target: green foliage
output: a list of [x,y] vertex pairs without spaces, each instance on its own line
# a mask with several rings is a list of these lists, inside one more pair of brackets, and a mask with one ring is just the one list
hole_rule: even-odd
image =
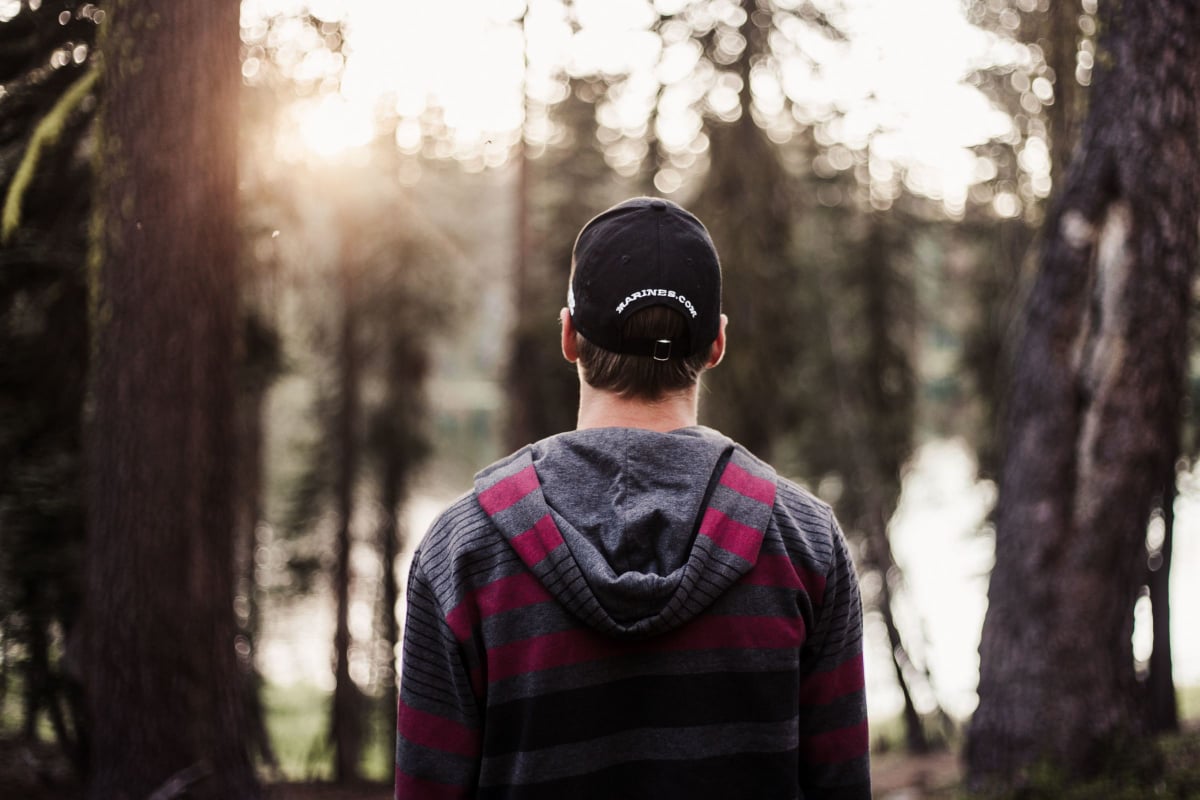
[[31,135],[27,149],[8,187],[0,221],[0,243],[9,244],[21,222],[22,202],[33,181],[37,169],[44,152],[54,147],[67,129],[71,116],[91,93],[100,75],[100,70],[91,64],[88,69],[62,95],[48,113],[38,122]]

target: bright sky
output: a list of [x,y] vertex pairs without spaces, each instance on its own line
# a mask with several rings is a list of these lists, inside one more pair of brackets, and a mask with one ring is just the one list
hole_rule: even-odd
[[[1020,59],[1011,47],[966,22],[959,0],[826,0],[818,2],[847,34],[848,43],[829,42],[802,23],[784,27],[783,34],[796,55],[782,59],[781,81],[763,71],[752,80],[760,110],[775,114],[786,96],[799,106],[802,123],[815,123],[823,141],[871,152],[872,180],[891,184],[897,167],[906,169],[909,189],[943,200],[950,211],[961,210],[968,185],[991,176],[968,147],[1009,130],[1012,122],[963,80],[973,68]],[[460,0],[452,5],[413,0],[309,0],[308,6],[318,18],[347,20],[349,45],[340,92],[299,102],[286,129],[292,143],[331,157],[370,140],[381,103],[387,102],[401,119],[396,138],[401,150],[416,152],[421,148],[420,116],[433,106],[441,108],[448,136],[439,153],[490,167],[504,162],[521,122],[522,41],[517,21],[524,9],[524,0]],[[574,7],[580,30],[573,35],[562,0],[528,0],[528,93],[537,100],[562,99],[561,71],[630,75],[616,102],[600,108],[600,120],[618,137],[641,138],[648,106],[660,84],[665,85],[658,135],[669,148],[684,152],[701,137],[696,102],[705,98],[713,109],[736,102],[736,87],[696,73],[697,47],[687,38],[660,37],[648,31],[656,12],[678,11],[688,0],[576,0]],[[335,74],[344,64],[317,43],[306,42],[293,67],[299,74]],[[243,27],[272,12],[298,11],[304,0],[243,0]],[[714,14],[729,20],[741,12],[736,0],[714,0]],[[538,119],[530,120],[529,138],[538,139]],[[1028,153],[1037,172],[1040,150]],[[815,73],[800,51],[818,63]],[[776,0],[781,8],[796,0]]]

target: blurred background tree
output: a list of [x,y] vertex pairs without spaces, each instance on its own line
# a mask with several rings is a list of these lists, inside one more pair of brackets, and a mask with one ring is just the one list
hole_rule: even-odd
[[20,695],[20,731],[25,740],[34,740],[47,720],[57,743],[79,771],[85,767],[88,735],[83,705],[79,623],[82,609],[84,531],[82,410],[89,350],[87,336],[87,294],[84,270],[91,177],[86,134],[95,112],[93,49],[102,13],[94,6],[66,2],[53,9],[23,7],[0,27],[0,159],[4,205],[0,252],[0,477],[0,657],[3,661],[2,696]]

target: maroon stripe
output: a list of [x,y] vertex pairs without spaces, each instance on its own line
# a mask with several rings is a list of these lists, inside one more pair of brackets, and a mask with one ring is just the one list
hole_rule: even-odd
[[647,653],[731,649],[765,649],[798,648],[804,640],[804,628],[801,618],[758,616],[714,616],[696,619],[672,633],[648,640],[616,640],[589,629],[572,629],[524,639],[489,649],[487,656],[487,680],[492,682],[521,674],[622,656]]
[[788,588],[795,590],[804,589],[815,604],[820,605],[824,595],[826,580],[822,574],[799,567],[786,555],[759,555],[754,567],[741,580],[747,584]]
[[512,546],[527,565],[532,568],[542,561],[555,549],[564,544],[562,536],[550,515],[546,514],[530,529],[514,537],[511,541]]
[[801,740],[800,748],[807,760],[813,763],[829,764],[854,760],[867,754],[869,743],[867,722],[865,720],[855,725],[812,736]]
[[860,691],[865,687],[864,676],[863,658],[860,653],[834,669],[809,675],[802,684],[799,697],[802,705],[817,705],[826,704],[846,695]]
[[473,593],[469,593],[446,617],[446,622],[458,640],[463,643],[470,638],[472,629],[480,621],[478,609]]
[[448,719],[412,708],[401,701],[398,708],[397,719],[397,732],[406,740],[423,747],[467,757],[475,757],[479,752],[479,738],[477,732],[466,726]]
[[395,800],[467,800],[475,795],[472,788],[455,785],[439,783],[411,776],[397,769],[395,779]]
[[447,615],[447,622],[459,640],[464,641],[470,637],[473,626],[481,621],[498,613],[552,600],[551,596],[534,576],[526,571],[488,583],[470,593]]
[[752,563],[756,560],[762,542],[763,532],[735,520],[714,508],[708,508],[701,523],[700,534],[709,538],[719,547]]
[[490,515],[494,515],[514,505],[533,491],[540,485],[533,464],[522,470],[500,481],[477,495],[481,507]]
[[776,488],[774,481],[767,480],[753,475],[730,461],[724,470],[720,483],[745,496],[770,506],[774,503]]

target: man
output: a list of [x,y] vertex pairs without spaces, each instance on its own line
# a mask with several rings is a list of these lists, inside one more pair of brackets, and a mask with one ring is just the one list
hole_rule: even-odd
[[703,224],[683,208],[662,199],[634,198],[588,221],[576,240],[566,309],[561,311],[563,355],[579,368],[581,395],[577,430],[536,442],[477,474],[474,490],[442,513],[418,548],[410,574],[398,720],[397,798],[655,798],[869,798],[868,747],[862,665],[860,599],[846,545],[829,508],[729,439],[697,424],[698,377],[723,359],[726,343],[718,257]]

